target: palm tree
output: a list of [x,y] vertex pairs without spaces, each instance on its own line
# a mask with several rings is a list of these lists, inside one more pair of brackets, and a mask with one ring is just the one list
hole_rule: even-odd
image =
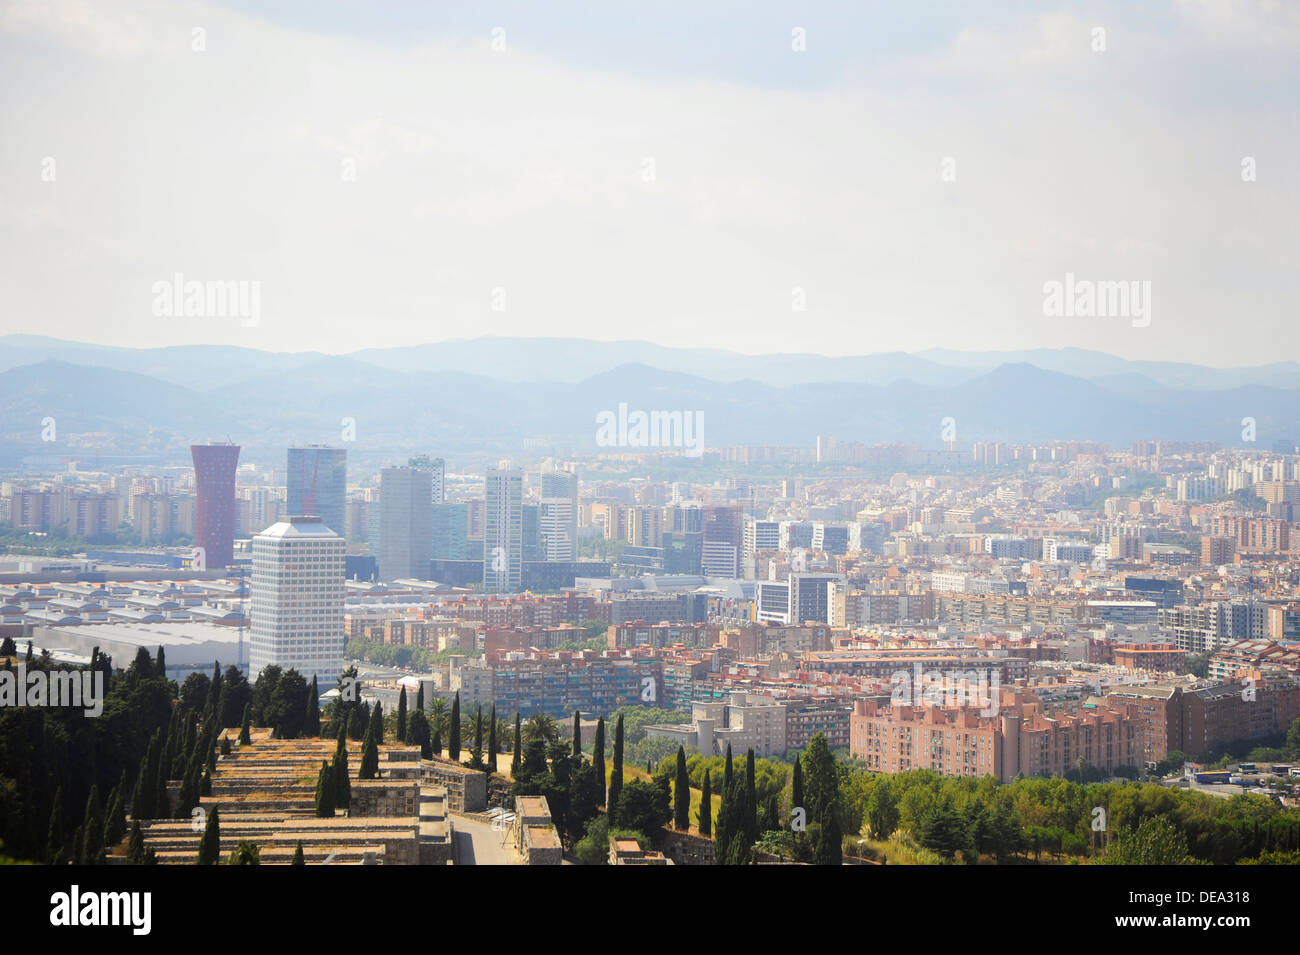
[[448,714],[449,707],[446,699],[441,697],[434,697],[427,706],[427,716],[429,723],[431,735],[435,733],[446,733]]
[[559,725],[553,717],[543,713],[537,713],[524,722],[522,729],[523,742],[526,744],[538,739],[547,744],[559,741]]

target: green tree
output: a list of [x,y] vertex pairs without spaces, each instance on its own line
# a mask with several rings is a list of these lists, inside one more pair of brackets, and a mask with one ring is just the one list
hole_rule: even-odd
[[605,804],[606,771],[604,754],[605,740],[605,724],[602,716],[597,723],[593,745],[593,751],[592,764],[601,789],[600,798],[600,806]]
[[373,733],[365,740],[359,771],[359,780],[371,780],[376,778],[378,773],[378,752]]
[[251,737],[250,733],[251,723],[251,703],[245,706],[241,722],[241,728],[238,741],[241,747],[246,746],[251,744]]
[[701,835],[708,836],[712,833],[712,809],[711,776],[707,771],[703,776],[701,790],[701,801],[698,813],[698,824]]
[[792,775],[791,790],[791,809],[804,807],[805,801],[804,790],[802,778],[802,763],[800,759],[796,759],[794,763]]
[[246,840],[240,840],[230,856],[228,864],[233,865],[260,865],[260,848],[255,844]]
[[200,841],[197,861],[199,865],[213,865],[218,863],[220,852],[220,836],[218,807],[214,806],[208,815],[205,829]]
[[128,844],[127,863],[131,865],[149,865],[156,864],[156,855],[153,849],[146,847],[141,827],[138,820],[133,820],[130,839]]
[[[83,865],[100,865],[104,863],[104,825],[99,804],[98,786],[92,784],[86,805],[85,818],[83,825],[84,842],[82,855],[78,862]],[[150,669],[153,661],[150,660]]]
[[672,812],[663,787],[637,778],[627,782],[620,791],[616,805],[616,822],[619,827],[639,831],[650,837],[671,820]]
[[303,726],[303,734],[310,737],[319,737],[321,733],[321,724],[319,702],[319,693],[317,677],[313,674],[307,697],[305,718]]
[[523,737],[525,744],[535,739],[539,739],[548,744],[555,742],[560,738],[559,727],[555,719],[546,713],[536,713],[525,722],[523,730]]
[[349,759],[345,736],[341,734],[336,744],[336,749],[332,764],[332,769],[335,786],[335,807],[347,811],[350,807],[350,780]]
[[572,739],[573,755],[581,758],[582,754],[581,725],[581,716],[580,711],[575,709],[573,716]]
[[[62,809],[62,787],[56,790],[52,805],[47,828],[47,839],[46,862],[51,865],[62,865],[67,863],[65,850],[66,836],[64,829]],[[11,643],[11,638],[5,638]]]
[[624,718],[621,712],[616,721],[612,768],[608,786],[607,802],[608,812],[617,813],[617,802],[623,787]]
[[482,708],[480,703],[477,707],[474,722],[474,743],[471,751],[470,766],[475,769],[485,769],[486,765],[483,758],[483,729]]
[[407,711],[407,698],[405,685],[400,690],[397,714],[397,726],[396,728],[398,741],[402,743],[407,743],[407,726],[408,722]]
[[422,710],[416,709],[410,714],[407,730],[409,743],[420,747],[421,759],[431,759],[433,754],[427,718]]
[[448,758],[455,762],[460,762],[461,739],[460,702],[459,691],[457,691],[452,705],[449,728]]
[[491,707],[489,720],[490,724],[488,747],[487,769],[492,773],[496,773],[498,769],[498,751],[497,722],[495,704],[494,702]]
[[515,720],[513,752],[513,756],[511,768],[511,775],[513,779],[518,773],[520,768],[522,756],[521,741],[521,719],[519,711],[516,711]]
[[690,788],[684,748],[679,745],[676,761],[676,774],[674,784],[674,826],[679,830],[687,830],[689,826]]
[[305,861],[301,839],[299,840],[290,864],[293,866],[301,866],[305,865]]
[[873,788],[866,804],[866,813],[871,833],[877,840],[889,840],[899,823],[899,814],[898,805],[891,788],[882,777]]
[[842,834],[838,819],[838,814],[833,804],[825,808],[825,813],[820,822],[819,830],[814,852],[814,865],[842,865]]
[[274,728],[276,739],[294,739],[302,736],[306,722],[308,706],[309,687],[304,676],[295,669],[290,668],[281,675],[272,693],[266,716],[268,724]]
[[1192,861],[1185,834],[1163,817],[1155,817],[1144,820],[1133,833],[1122,833],[1110,843],[1100,859],[1101,864],[1117,865],[1169,866],[1187,864]]
[[326,818],[333,818],[335,813],[336,785],[328,762],[323,760],[318,776],[318,783],[315,798],[315,813],[317,817]]
[[125,802],[126,780],[126,773],[124,769],[120,777],[118,786],[114,788],[109,801],[105,816],[105,845],[117,847],[126,833]]

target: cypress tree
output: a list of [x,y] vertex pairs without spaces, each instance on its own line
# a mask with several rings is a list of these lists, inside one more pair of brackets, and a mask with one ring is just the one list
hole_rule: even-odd
[[149,807],[148,795],[153,795],[147,784],[147,760],[142,758],[133,794],[130,814],[134,820],[148,819],[152,818],[152,812]]
[[319,703],[319,694],[317,678],[313,673],[306,705],[306,714],[303,727],[303,735],[310,737],[320,737],[321,725]]
[[154,794],[154,805],[157,807],[155,811],[157,818],[167,818],[171,810],[171,798],[167,786],[168,779],[165,773],[159,772],[156,781],[156,790]]
[[66,838],[63,824],[62,801],[62,791],[60,786],[55,792],[47,828],[47,839],[46,862],[51,865],[61,865],[66,864],[65,844]]
[[376,745],[372,734],[364,743],[359,773],[359,780],[370,780],[376,778],[378,757]]
[[353,707],[350,715],[347,729],[350,738],[356,741],[364,741],[367,735],[370,712],[369,706],[363,702],[359,706]]
[[315,799],[315,813],[317,817],[332,818],[335,814],[335,806],[336,784],[328,762],[323,761],[318,776],[318,782]]
[[430,751],[432,756],[441,756],[443,750],[441,736],[441,729],[435,730],[430,745]]
[[612,768],[609,783],[607,802],[607,812],[617,814],[617,800],[621,792],[623,784],[624,717],[620,712],[616,724]]
[[753,749],[749,748],[747,752],[746,763],[745,798],[745,804],[742,828],[747,840],[751,844],[757,841],[760,833],[758,819],[758,809],[756,791],[756,776],[755,755]]
[[450,720],[449,733],[448,755],[451,761],[460,762],[460,734],[461,730],[460,721],[460,704],[459,691],[457,691],[454,698]]
[[407,743],[407,697],[405,685],[400,692],[397,715],[397,737],[400,743]]
[[157,730],[151,738],[145,756],[141,761],[132,806],[132,818],[144,820],[155,818],[157,810],[157,765],[160,759],[161,744]]
[[127,855],[127,865],[146,865],[146,850],[142,830],[138,820],[133,820]]
[[25,660],[25,664],[30,664],[33,659],[33,644],[30,639],[27,644]]
[[421,710],[417,709],[411,713],[408,725],[408,742],[413,745],[418,745],[420,749],[420,755],[422,759],[432,759],[432,750],[427,719]]
[[156,660],[156,673],[158,677],[166,679],[166,670],[165,653],[164,648],[160,645]]
[[598,805],[605,805],[606,773],[604,754],[605,734],[605,726],[603,716],[597,722],[593,744],[593,768],[595,769],[596,777],[599,782],[600,795]]
[[104,826],[99,803],[99,794],[97,785],[92,784],[86,806],[86,814],[83,828],[84,836],[83,853],[79,862],[84,865],[100,865],[104,863]]
[[382,704],[377,701],[375,705],[374,709],[370,715],[370,726],[373,727],[373,738],[376,746],[384,744],[384,718]]
[[299,840],[294,854],[291,863],[292,866],[301,866],[305,865],[304,855],[301,840]]
[[423,681],[420,681],[417,690],[416,705],[416,709],[422,713],[425,711],[425,707]]
[[796,759],[793,767],[791,805],[791,809],[804,806],[804,799],[802,773],[801,760]]
[[177,747],[182,737],[180,730],[180,707],[174,707],[168,725],[166,740],[162,752],[161,765],[169,774],[169,778],[173,774],[177,756]]
[[497,753],[498,749],[496,712],[495,707],[495,702],[491,705],[488,750],[488,765],[489,771],[494,773],[498,771]]
[[218,863],[220,854],[220,838],[218,809],[215,805],[208,815],[205,829],[199,845],[197,865],[213,865]]
[[712,834],[711,775],[706,768],[703,775],[701,793],[702,791],[701,803],[698,816],[699,832],[706,837]]
[[243,713],[238,741],[241,747],[251,744],[251,737],[250,733],[251,725],[251,704],[246,704]]
[[484,765],[483,760],[483,729],[481,703],[479,703],[476,711],[475,722],[475,738],[473,748],[471,752],[471,765],[476,768],[480,768]]
[[722,797],[725,802],[730,791],[733,780],[733,763],[731,746],[728,742],[726,752],[724,770],[724,775]]
[[126,791],[126,773],[123,769],[117,786],[111,796],[105,819],[105,845],[117,847],[126,833],[125,807]]
[[214,661],[214,670],[210,685],[206,713],[209,719],[220,713],[219,707],[223,682],[219,661]]
[[347,811],[350,807],[350,772],[348,762],[348,754],[345,738],[341,735],[338,741],[333,762],[333,772],[335,784],[335,807]]
[[580,711],[575,709],[573,718],[572,741],[573,747],[572,752],[575,757],[582,757],[581,728]]
[[679,745],[676,762],[676,776],[674,784],[674,826],[679,830],[687,830],[689,826],[690,789],[684,747]]
[[522,757],[521,744],[521,717],[519,711],[516,711],[515,717],[514,736],[513,756],[511,768],[511,774],[512,778],[516,777],[519,771]]
[[814,852],[813,862],[817,865],[843,865],[842,840],[842,833],[833,803],[827,803],[821,819],[820,831]]

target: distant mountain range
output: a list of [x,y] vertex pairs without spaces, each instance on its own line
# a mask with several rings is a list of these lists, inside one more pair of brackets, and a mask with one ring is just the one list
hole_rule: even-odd
[[330,356],[319,353],[276,353],[226,346],[179,346],[138,350],[10,334],[0,338],[0,456],[54,452],[39,443],[40,420],[53,416],[62,436],[98,431],[120,451],[183,444],[228,436],[255,452],[308,441],[337,443],[343,418],[355,419],[358,451],[513,452],[523,447],[594,448],[596,413],[626,403],[631,409],[703,411],[705,445],[811,445],[819,433],[867,443],[905,441],[938,448],[942,418],[955,418],[958,441],[1046,442],[1057,439],[1092,439],[1122,446],[1144,437],[1242,444],[1242,418],[1254,417],[1259,448],[1300,436],[1300,365],[1294,362],[1225,369],[1177,363],[1128,361],[1100,352],[1077,349],[977,353],[940,350],[835,358],[806,354],[752,356],[717,350],[668,348],[643,342],[601,342],[567,339],[484,338]]

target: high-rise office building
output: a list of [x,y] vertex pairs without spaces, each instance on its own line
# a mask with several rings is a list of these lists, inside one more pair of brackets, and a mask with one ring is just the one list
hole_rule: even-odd
[[429,577],[432,542],[431,471],[409,467],[390,467],[381,470],[379,549],[378,571],[380,580],[389,581],[406,578],[425,579]]
[[663,569],[666,574],[680,574],[697,575],[701,573],[703,553],[703,532],[667,531],[662,536],[663,548]]
[[409,459],[409,465],[418,469],[428,471],[431,476],[431,503],[436,506],[446,502],[445,485],[445,462],[443,458],[433,458],[428,455],[419,455]]
[[[570,502],[567,525],[562,528],[553,525],[549,533],[543,528],[543,549],[551,554],[564,552],[567,541],[568,557],[544,556],[544,560],[571,560],[577,558],[578,535],[578,479],[576,474],[558,470],[548,470],[541,473],[541,495],[544,517],[548,509],[545,502],[563,499]],[[553,504],[549,507],[552,523],[563,510],[560,504]]]
[[197,492],[194,539],[196,548],[201,548],[204,566],[214,569],[228,567],[233,561],[233,547],[236,519],[235,481],[240,447],[231,443],[212,443],[205,445],[192,445],[191,449]]
[[538,504],[525,503],[522,507],[523,561],[528,562],[545,560],[540,525],[540,508]]
[[574,560],[576,543],[573,536],[576,523],[574,502],[567,497],[544,498],[539,503],[539,528],[542,551],[542,559],[548,561],[567,561]]
[[523,534],[522,473],[519,469],[487,469],[483,526],[484,542],[484,566],[483,585],[485,593],[511,593],[520,590],[522,577]]
[[460,560],[469,559],[468,522],[468,506],[463,502],[451,502],[432,505],[432,556],[436,559],[451,559]]
[[311,445],[306,447],[289,449],[287,464],[287,515],[316,515],[328,527],[341,536],[346,537],[345,503],[347,482],[346,472],[347,450],[319,445]]
[[297,669],[309,682],[314,675],[323,689],[337,682],[342,671],[345,645],[344,613],[346,541],[312,515],[298,515],[277,523],[252,538],[249,679],[254,680],[268,666]]

